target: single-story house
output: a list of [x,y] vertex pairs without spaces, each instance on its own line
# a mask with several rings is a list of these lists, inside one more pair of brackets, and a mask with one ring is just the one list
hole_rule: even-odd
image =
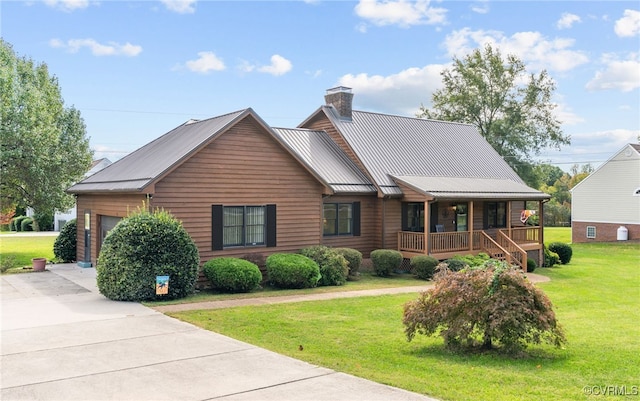
[[375,249],[397,249],[407,258],[426,253],[442,260],[457,254],[488,253],[526,268],[526,257],[541,260],[543,239],[543,212],[538,226],[526,225],[521,217],[531,209],[541,210],[549,195],[528,187],[472,125],[351,110],[353,94],[349,88],[339,87],[327,91],[325,103],[296,128],[272,128],[250,108],[201,121],[190,120],[67,190],[76,195],[78,208],[78,260],[85,265],[95,264],[105,234],[127,213],[146,202],[149,207],[168,210],[181,221],[197,245],[203,262],[217,256],[267,255],[276,252],[294,252],[303,247],[320,244],[358,249],[366,257]]
[[640,144],[627,144],[587,177],[575,186],[572,190],[572,242],[576,243],[585,242],[603,242],[633,239],[640,239]]

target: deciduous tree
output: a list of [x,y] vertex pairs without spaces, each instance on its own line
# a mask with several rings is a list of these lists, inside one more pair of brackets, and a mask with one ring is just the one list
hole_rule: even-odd
[[421,107],[418,117],[468,123],[477,126],[480,132],[494,148],[527,183],[534,188],[538,186],[534,166],[533,156],[538,155],[542,149],[552,147],[559,148],[570,143],[570,137],[563,135],[558,119],[552,114],[555,105],[551,100],[555,87],[554,81],[550,78],[545,70],[536,75],[527,74],[524,63],[512,54],[503,59],[499,51],[488,45],[483,50],[477,49],[462,59],[454,58],[452,67],[442,72],[444,88],[435,92],[432,97],[432,108]]
[[0,141],[0,193],[2,205],[16,205],[32,207],[36,212],[43,213],[66,210],[73,205],[73,198],[64,192],[67,188],[80,179],[90,166],[92,156],[84,122],[79,111],[72,107],[65,107],[57,77],[50,75],[46,63],[36,63],[29,58],[17,56],[10,44],[0,38],[0,94],[1,98]]

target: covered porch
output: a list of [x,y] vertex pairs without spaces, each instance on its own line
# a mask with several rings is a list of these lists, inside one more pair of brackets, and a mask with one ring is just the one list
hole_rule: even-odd
[[[544,219],[543,206],[550,196],[522,185],[504,185],[502,180],[475,179],[471,182],[463,179],[457,180],[449,178],[447,184],[424,177],[396,177],[396,181],[403,191],[404,197],[402,204],[402,229],[397,234],[398,249],[406,259],[418,255],[429,255],[441,261],[459,255],[486,253],[492,257],[518,266],[526,271],[527,258],[535,258],[539,264],[543,257],[543,235]],[[429,185],[447,189],[439,191],[427,190]],[[459,186],[455,192],[448,188],[456,186],[456,180]]]

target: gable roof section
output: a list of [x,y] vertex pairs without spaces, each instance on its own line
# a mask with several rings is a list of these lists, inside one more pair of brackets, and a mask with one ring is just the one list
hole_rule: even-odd
[[[341,118],[333,106],[323,106],[318,110],[325,114],[336,128],[370,174],[384,195],[401,195],[402,193],[393,178],[410,176],[427,178],[442,177],[458,178],[457,183],[466,185],[472,183],[474,179],[488,179],[509,180],[526,187],[523,181],[481,135],[473,125],[358,111],[352,111],[352,119]],[[300,125],[301,127],[316,116],[317,112]],[[467,188],[459,187],[460,192],[465,192]],[[543,193],[533,190],[542,197]],[[475,184],[468,189],[472,192]]]
[[[629,162],[633,160],[636,161],[640,159],[640,144],[630,144],[625,145],[586,177],[572,188],[570,192],[579,192],[582,188],[582,186],[589,186],[592,180],[602,174],[607,174],[601,170],[607,169],[611,163],[618,163]],[[612,186],[619,182],[612,179],[616,177],[611,177],[611,180],[607,180]],[[635,165],[628,164],[631,169],[636,169]],[[637,175],[637,171],[633,172]]]
[[337,144],[332,141],[328,134],[324,131],[302,129],[272,128],[274,132],[287,147],[298,156],[299,160],[306,164],[307,168],[315,172],[322,181],[336,193],[362,193],[373,194],[377,193],[377,189],[358,168],[342,151]]
[[72,186],[66,191],[73,193],[110,191],[115,192],[130,192],[141,191],[185,160],[204,145],[208,143],[235,123],[248,115],[253,115],[258,121],[262,120],[250,108],[201,121],[190,120],[110,165],[104,169]]

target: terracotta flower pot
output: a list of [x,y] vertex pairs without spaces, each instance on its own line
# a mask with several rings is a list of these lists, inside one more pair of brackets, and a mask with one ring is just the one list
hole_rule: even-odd
[[33,271],[43,271],[45,270],[46,262],[47,261],[46,258],[34,258],[33,257],[32,262]]

